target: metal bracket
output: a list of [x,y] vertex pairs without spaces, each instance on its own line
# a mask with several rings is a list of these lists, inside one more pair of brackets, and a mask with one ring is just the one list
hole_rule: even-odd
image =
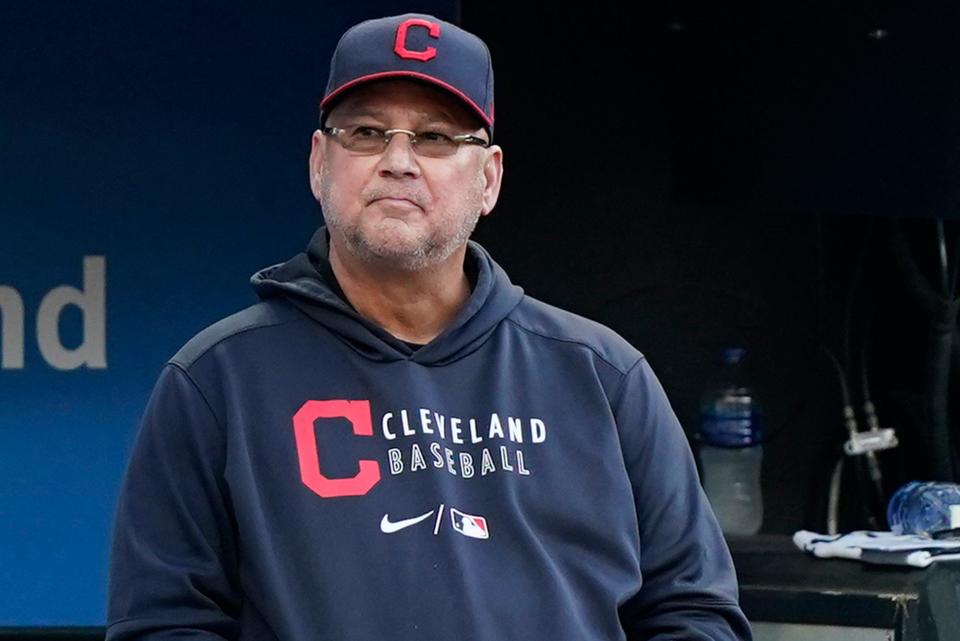
[[853,432],[850,439],[844,445],[844,452],[849,456],[861,455],[870,452],[884,450],[893,448],[898,445],[898,441],[894,428],[883,428],[885,429],[872,430],[860,432]]

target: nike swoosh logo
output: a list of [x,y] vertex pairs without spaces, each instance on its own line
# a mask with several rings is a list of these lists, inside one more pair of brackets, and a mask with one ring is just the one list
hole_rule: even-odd
[[416,524],[430,517],[435,512],[432,510],[427,513],[416,517],[401,520],[394,522],[390,521],[388,514],[383,515],[380,525],[381,531],[388,534],[393,533]]

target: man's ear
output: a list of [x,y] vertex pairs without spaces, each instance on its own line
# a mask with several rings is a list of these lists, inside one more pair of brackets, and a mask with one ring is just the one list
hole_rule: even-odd
[[325,146],[326,140],[320,130],[316,130],[313,134],[311,144],[311,149],[309,157],[309,183],[313,194],[316,200],[320,201],[320,178],[325,158]]
[[482,204],[481,215],[485,216],[489,214],[496,204],[499,196],[503,174],[503,149],[495,144],[486,149],[486,157],[483,168],[484,182],[485,184],[482,199]]

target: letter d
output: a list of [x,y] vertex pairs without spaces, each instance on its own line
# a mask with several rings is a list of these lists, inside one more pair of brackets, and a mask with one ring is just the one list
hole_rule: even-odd
[[[84,282],[84,291],[65,285],[56,287],[43,298],[38,311],[37,324],[38,345],[42,356],[52,367],[62,370],[76,369],[85,364],[92,369],[103,369],[107,367],[105,337],[105,258],[101,256],[85,256],[83,260]],[[83,314],[83,340],[77,348],[72,350],[66,349],[60,340],[59,321],[63,309],[70,304],[78,306]]]

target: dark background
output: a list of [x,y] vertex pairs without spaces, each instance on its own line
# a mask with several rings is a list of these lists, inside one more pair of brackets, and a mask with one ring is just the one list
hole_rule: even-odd
[[[908,285],[907,271],[894,256],[895,239],[902,239],[925,281],[940,292],[936,216],[947,218],[945,238],[953,267],[960,258],[956,239],[960,214],[960,10],[947,2],[894,3],[735,3],[677,2],[561,9],[508,19],[485,3],[462,2],[463,24],[488,40],[496,64],[497,141],[505,147],[505,180],[499,208],[481,223],[476,236],[531,295],[609,324],[648,355],[690,437],[695,437],[699,396],[723,346],[741,343],[748,348],[753,377],[766,408],[769,431],[763,473],[765,532],[790,533],[802,528],[824,531],[828,479],[845,439],[839,378],[823,347],[830,349],[846,368],[856,410],[861,406],[860,362],[869,363],[871,391],[883,427],[896,427],[902,446],[881,456],[888,493],[908,478],[932,478],[921,405],[929,312]],[[867,526],[853,461],[845,468],[841,529]]]

